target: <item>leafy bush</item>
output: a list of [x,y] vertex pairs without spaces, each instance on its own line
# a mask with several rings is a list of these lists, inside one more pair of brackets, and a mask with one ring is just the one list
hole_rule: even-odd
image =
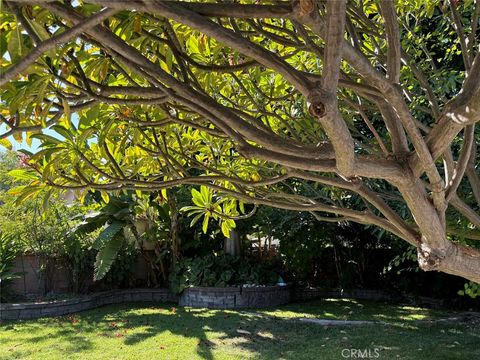
[[19,277],[19,273],[12,272],[14,261],[18,253],[18,249],[16,245],[9,236],[3,235],[5,234],[0,234],[0,301],[4,301],[7,294],[5,290],[7,290],[8,283],[15,278]]
[[480,296],[480,284],[477,284],[473,282],[468,282],[470,283],[465,283],[464,288],[464,289],[459,291],[458,294],[462,296],[468,295],[469,297],[474,298]]
[[63,264],[69,271],[70,279],[73,293],[81,293],[87,291],[92,277],[93,277],[93,266],[95,259],[96,251],[92,248],[93,238],[92,234],[88,235],[80,236],[74,234],[70,234],[65,237],[62,250],[59,256]]
[[155,244],[170,238],[170,216],[167,204],[159,205],[152,201],[148,197],[135,195],[129,193],[121,196],[110,196],[109,201],[100,208],[98,212],[88,214],[83,216],[83,220],[73,232],[79,237],[96,231],[97,235],[91,246],[97,251],[95,265],[94,280],[101,280],[110,272],[112,267],[120,256],[119,254],[122,249],[128,252],[134,251],[135,247],[143,249],[144,245],[150,243]]
[[170,286],[173,292],[180,293],[185,289],[191,286],[222,287],[240,285],[274,285],[279,276],[273,269],[273,264],[269,263],[259,263],[252,259],[244,259],[223,254],[221,255],[212,254],[206,256],[194,258],[184,258],[179,261],[173,270],[170,276]]
[[120,248],[117,254],[109,272],[105,274],[102,280],[105,285],[109,285],[115,287],[130,287],[134,286],[134,272],[139,252],[133,244],[124,243]]

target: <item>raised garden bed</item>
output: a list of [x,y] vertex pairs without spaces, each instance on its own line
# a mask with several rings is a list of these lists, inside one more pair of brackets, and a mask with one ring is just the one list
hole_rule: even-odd
[[288,303],[290,299],[290,290],[288,286],[269,286],[267,287],[230,287],[226,288],[192,287],[183,292],[180,299],[167,289],[138,289],[112,290],[74,298],[62,300],[32,303],[16,303],[0,304],[0,320],[13,320],[30,319],[49,316],[61,316],[102,306],[112,304],[134,302],[175,302],[179,301],[179,305],[197,307],[220,308],[238,308],[275,306]]
[[[184,306],[207,308],[220,308],[224,309],[273,307],[294,301],[323,298],[347,298],[389,301],[399,301],[400,297],[381,291],[359,289],[347,291],[329,290],[324,290],[312,288],[291,288],[287,286],[260,286],[256,287],[227,287],[223,288],[211,287],[191,287],[184,291],[179,298],[166,288],[154,289],[131,289],[106,291],[69,299],[32,303],[8,303],[0,304],[0,320],[16,320],[29,319],[52,316],[60,316],[111,304],[134,302],[172,302]],[[422,303],[427,304],[432,307],[438,307],[438,304],[433,304],[431,299],[422,299]],[[419,299],[411,299],[407,297],[402,299],[408,303],[417,303]]]
[[264,307],[275,306],[290,303],[290,286],[265,286],[243,287],[238,287],[226,287],[222,288],[216,287],[191,287],[183,291],[180,297],[179,304],[181,306],[201,307],[210,308],[233,308]]
[[44,302],[30,303],[16,303],[0,304],[0,320],[11,320],[30,319],[49,316],[58,316],[70,314],[106,305],[129,302],[175,302],[179,299],[167,289],[127,289],[125,290],[114,290],[96,293],[91,295],[78,297],[70,299]]

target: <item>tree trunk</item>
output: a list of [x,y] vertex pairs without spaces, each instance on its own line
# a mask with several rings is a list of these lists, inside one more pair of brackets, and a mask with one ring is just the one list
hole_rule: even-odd
[[460,276],[475,282],[480,283],[480,253],[479,251],[448,240],[447,238],[445,225],[442,221],[442,215],[434,206],[432,201],[428,196],[419,179],[413,181],[401,184],[398,187],[410,209],[421,234],[417,244],[419,266],[426,271],[440,271],[454,275]]
[[168,199],[168,203],[170,208],[171,226],[170,230],[172,255],[172,266],[175,266],[176,262],[180,259],[180,239],[178,233],[178,218],[179,216],[176,199],[173,191],[169,190],[167,193]]
[[230,237],[224,239],[224,251],[225,253],[236,257],[240,256],[240,239],[239,235],[237,231],[232,229],[231,231],[230,229]]

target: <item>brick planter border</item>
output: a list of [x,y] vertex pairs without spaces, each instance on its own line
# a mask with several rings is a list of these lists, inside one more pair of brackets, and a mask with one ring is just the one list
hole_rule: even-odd
[[115,290],[101,292],[86,296],[63,300],[37,303],[21,303],[17,304],[13,303],[4,304],[0,304],[0,320],[12,320],[31,319],[49,316],[58,316],[70,314],[106,305],[129,302],[178,302],[178,297],[174,295],[167,289],[137,289]]
[[180,298],[165,288],[157,289],[132,289],[107,291],[70,299],[36,303],[12,303],[0,304],[0,320],[19,320],[53,316],[61,316],[95,308],[106,305],[133,302],[178,302],[182,306],[218,308],[238,308],[275,306],[288,303],[290,299],[290,287],[270,286],[272,287],[257,287],[247,288],[233,287],[229,288],[195,287],[185,290]]
[[291,298],[291,290],[289,286],[266,286],[264,287],[227,287],[223,288],[209,287],[191,287],[183,291],[180,297],[179,305],[184,306],[228,309],[258,307],[267,307],[276,306],[289,303]]
[[[413,300],[406,297],[382,291],[362,289],[355,289],[342,291],[336,290],[327,290],[315,288],[295,288],[275,286],[267,287],[230,287],[226,288],[204,287],[191,287],[184,291],[180,297],[171,293],[167,288],[153,289],[136,289],[114,290],[96,293],[90,295],[64,300],[36,303],[12,303],[0,304],[0,320],[14,320],[31,319],[50,316],[60,316],[111,304],[134,302],[170,302],[177,303],[181,306],[189,306],[193,307],[233,309],[238,308],[279,306],[294,301],[309,300],[323,298],[346,298],[381,301],[391,301],[395,302]],[[440,307],[439,300],[424,298],[417,298],[414,302],[433,307]]]

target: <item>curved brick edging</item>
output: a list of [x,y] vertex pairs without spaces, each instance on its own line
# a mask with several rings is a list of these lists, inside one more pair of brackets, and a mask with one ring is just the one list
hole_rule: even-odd
[[71,299],[37,303],[0,304],[0,320],[12,320],[31,319],[49,316],[58,316],[70,314],[85,310],[91,309],[105,305],[129,302],[177,302],[179,298],[166,289],[137,289],[115,290],[101,292],[86,296]]
[[[53,316],[61,316],[95,308],[105,305],[132,302],[178,302],[180,298],[165,288],[159,289],[131,289],[106,291],[71,299],[36,303],[16,303],[0,304],[0,320],[19,320]],[[288,303],[290,299],[290,291],[289,287],[270,286],[272,287],[262,287],[242,288],[238,287],[226,288],[209,288],[195,287],[185,290],[180,299],[179,305],[184,306],[218,308],[235,308],[275,306]]]
[[223,288],[209,287],[191,287],[183,291],[180,297],[179,305],[182,306],[231,309],[236,308],[259,307],[267,307],[280,305],[289,303],[291,298],[291,290],[289,286],[267,286],[263,287],[227,287]]
[[[226,288],[204,287],[194,287],[186,289],[179,298],[166,288],[154,289],[131,289],[106,291],[71,299],[38,303],[0,304],[0,320],[14,320],[31,319],[49,316],[60,316],[111,304],[134,302],[177,302],[182,306],[214,308],[232,308],[265,307],[287,304],[291,300],[295,301],[310,300],[322,298],[348,298],[365,300],[388,301],[396,301],[408,299],[400,295],[377,290],[355,289],[342,291],[338,290],[327,290],[315,288],[296,288],[292,289],[288,286],[271,286],[267,287],[234,287]],[[438,301],[426,298],[419,298],[423,303],[438,306]]]

